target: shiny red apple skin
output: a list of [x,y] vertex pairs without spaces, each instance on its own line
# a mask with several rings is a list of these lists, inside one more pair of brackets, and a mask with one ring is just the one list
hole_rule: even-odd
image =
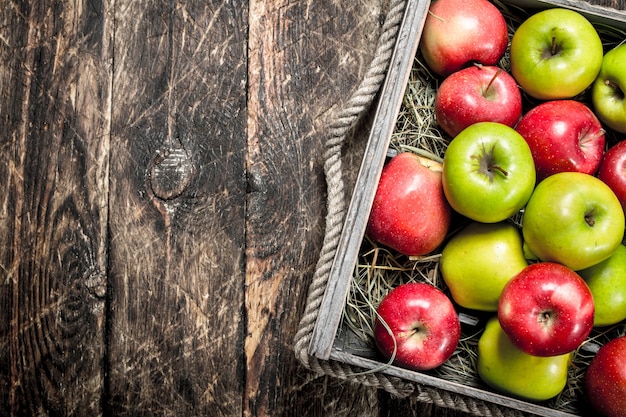
[[[374,337],[376,345],[381,353],[387,360],[391,358],[396,348],[394,364],[403,368],[420,371],[433,369],[444,363],[454,352],[458,344],[460,336],[460,322],[454,306],[448,297],[440,290],[430,284],[413,282],[401,285],[395,288],[384,297],[377,309],[377,318],[374,328]],[[389,330],[381,323],[381,317],[388,326]]]
[[622,336],[611,340],[601,347],[586,370],[583,381],[584,381],[585,395],[595,411],[606,417],[622,417],[626,416],[626,336]]
[[541,103],[524,114],[516,127],[517,131],[526,139],[533,155],[537,172],[537,182],[550,175],[560,172],[582,172],[587,174],[594,175],[598,169],[605,149],[605,138],[603,126],[590,108],[581,102],[573,100],[554,100]]
[[522,113],[522,99],[520,91],[514,78],[504,70],[498,67],[481,65],[464,68],[448,76],[440,85],[437,91],[434,107],[437,121],[440,127],[453,138],[464,129],[472,124],[485,121],[501,123],[513,128],[520,118]]
[[626,214],[626,137],[624,141],[619,142],[610,148],[604,154],[597,175],[597,177],[610,187],[617,196]]
[[474,62],[486,65],[496,65],[504,54],[508,45],[508,31],[505,19],[500,11],[488,0],[437,0],[431,4],[423,29],[420,44],[420,50],[425,61],[432,71],[444,77],[469,65]]
[[444,195],[442,181],[441,164],[408,152],[396,154],[383,168],[368,221],[367,232],[371,239],[409,256],[419,256],[428,254],[438,248],[445,238],[450,226],[452,215],[452,210]]
[[594,311],[593,295],[585,282],[576,272],[560,264],[549,262],[539,262],[528,266],[507,283],[501,294],[498,306],[498,318],[504,331],[519,349],[531,355],[544,357],[565,354],[573,351],[586,339],[593,327]]

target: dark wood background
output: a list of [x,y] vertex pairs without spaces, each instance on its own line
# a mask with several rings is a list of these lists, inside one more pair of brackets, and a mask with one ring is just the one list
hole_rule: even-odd
[[[462,414],[417,403],[415,399],[396,400],[383,392],[327,377],[317,378],[297,362],[291,348],[323,237],[325,202],[322,150],[329,120],[356,87],[372,57],[388,2],[384,0],[339,1],[283,0],[66,0],[0,0],[0,377],[0,416],[132,415],[177,416],[438,416]],[[357,161],[364,136],[357,131],[348,158]]]

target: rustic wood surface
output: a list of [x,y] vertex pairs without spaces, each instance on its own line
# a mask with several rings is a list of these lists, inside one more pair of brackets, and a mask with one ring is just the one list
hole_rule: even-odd
[[0,196],[0,415],[42,415],[373,415],[396,406],[384,393],[331,379],[314,377],[295,360],[291,347],[322,238],[325,199],[321,151],[330,115],[355,88],[370,61],[385,12],[385,1],[366,0],[345,6],[342,2],[274,1],[100,1],[30,2],[0,1],[1,178],[4,189]]
[[[356,87],[372,57],[387,5],[385,0],[338,1],[272,0],[189,1],[105,0],[30,1],[0,0],[0,275],[0,416],[120,415],[189,416],[459,416],[463,414],[419,403],[413,398],[398,401],[383,392],[328,377],[316,377],[298,364],[291,347],[323,237],[325,202],[322,151],[328,120]],[[365,136],[358,128],[346,156],[347,165],[357,165]]]

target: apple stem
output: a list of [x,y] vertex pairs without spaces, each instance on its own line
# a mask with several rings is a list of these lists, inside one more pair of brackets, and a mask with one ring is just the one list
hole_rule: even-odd
[[508,171],[507,171],[503,168],[500,166],[496,164],[492,165],[491,164],[488,168],[489,172],[493,172],[494,170],[500,172],[503,176],[508,177]]
[[618,93],[616,94],[621,94],[622,99],[624,97],[624,93],[615,83],[608,79],[604,81],[604,84],[612,89]]
[[500,68],[498,68],[498,69],[490,81],[485,90],[483,93],[483,97],[484,96],[488,95],[489,91],[497,77],[502,73],[502,69]]
[[429,10],[428,13],[430,15],[439,20],[440,20],[440,21],[445,23],[446,21],[445,19],[433,13]]
[[588,141],[588,142],[592,142],[596,139],[600,137],[606,133],[607,132],[603,129],[599,129]]
[[556,55],[557,51],[557,47],[556,38],[554,35],[552,38],[551,50],[551,54],[554,55]]
[[401,339],[408,338],[418,333],[418,330],[412,329],[404,332],[399,332],[397,335],[397,337]]

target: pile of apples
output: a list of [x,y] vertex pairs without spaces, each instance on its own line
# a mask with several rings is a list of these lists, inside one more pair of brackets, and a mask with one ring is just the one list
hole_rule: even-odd
[[[511,39],[503,13],[488,0],[437,0],[432,3],[420,40],[420,52],[429,69],[441,79],[434,105],[438,125],[451,139],[441,162],[408,152],[399,153],[384,166],[366,229],[370,238],[412,258],[440,252],[440,271],[450,295],[428,283],[406,283],[391,290],[378,306],[373,338],[381,354],[399,366],[415,370],[431,370],[441,365],[455,352],[461,334],[458,307],[492,314],[478,342],[477,374],[492,388],[525,400],[540,401],[555,397],[565,388],[573,353],[585,342],[593,329],[614,325],[626,319],[626,248],[624,244],[626,196],[626,139],[611,146],[605,136],[609,130],[621,140],[626,138],[626,42],[605,51],[596,28],[580,13],[560,7],[536,12],[518,26]],[[626,415],[626,336],[619,336],[599,348],[584,377],[586,398],[596,411],[609,417]],[[510,59],[510,72],[498,65],[507,51]]]

